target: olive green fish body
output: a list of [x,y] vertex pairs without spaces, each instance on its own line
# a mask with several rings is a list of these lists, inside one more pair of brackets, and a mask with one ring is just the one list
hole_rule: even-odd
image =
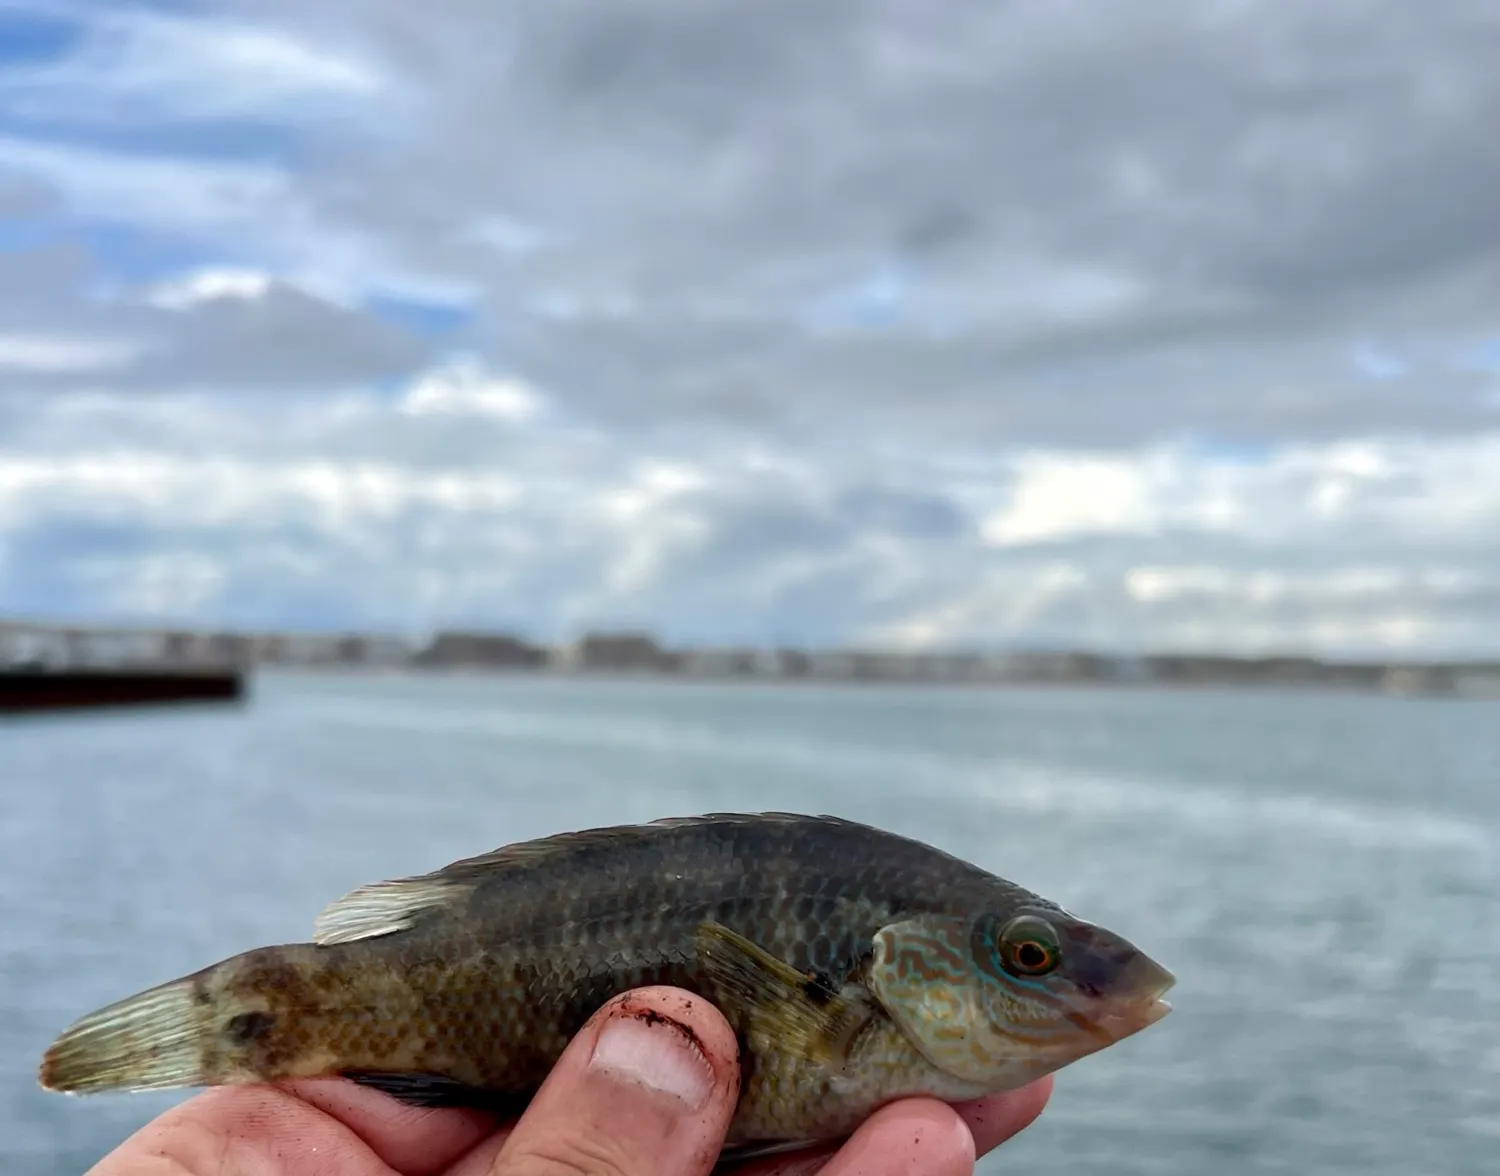
[[[840,819],[778,814],[728,814],[569,834],[515,845],[417,877],[361,888],[323,911],[312,942],[253,950],[88,1016],[60,1037],[42,1066],[44,1084],[66,1090],[133,1089],[344,1074],[412,1101],[520,1109],[575,1034],[609,997],[641,985],[670,984],[700,994],[721,1009],[741,1040],[742,1089],[730,1146],[839,1138],[886,1100],[914,1093],[955,1100],[1019,1085],[1150,1023],[1170,977],[1129,945],[1012,883],[920,843]],[[1059,959],[1042,971],[1005,963],[1004,928],[1036,920],[1027,951],[1055,951]],[[1044,986],[1057,983],[1068,951],[1098,1009],[1082,1013],[1072,986],[1062,1014]],[[1123,992],[1138,1015],[1119,1020]]]

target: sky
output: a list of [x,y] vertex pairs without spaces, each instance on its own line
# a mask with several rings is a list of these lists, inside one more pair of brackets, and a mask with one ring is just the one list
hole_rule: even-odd
[[1480,656],[1500,653],[1500,16],[1492,0],[1261,2],[854,0],[202,0],[0,0],[0,615],[107,622],[425,631],[473,625],[558,641],[592,627],[649,627],[669,642],[1322,653],[1327,656]]

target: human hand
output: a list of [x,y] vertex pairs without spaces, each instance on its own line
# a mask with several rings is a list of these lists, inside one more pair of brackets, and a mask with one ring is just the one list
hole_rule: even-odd
[[[574,1039],[518,1123],[496,1131],[492,1119],[476,1112],[414,1108],[370,1089],[340,1080],[299,1081],[279,1087],[217,1087],[195,1097],[151,1122],[96,1165],[89,1176],[708,1176],[716,1162],[739,1093],[738,1048],[729,1024],[708,1002],[677,989],[649,987],[609,1001]],[[844,1143],[737,1165],[734,1176],[905,1176],[970,1176],[975,1159],[1026,1127],[1040,1114],[1051,1092],[1050,1078],[1020,1090],[953,1108],[929,1099],[906,1099],[880,1109]]]

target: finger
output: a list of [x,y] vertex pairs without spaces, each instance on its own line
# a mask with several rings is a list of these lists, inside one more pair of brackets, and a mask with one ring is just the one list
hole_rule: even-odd
[[918,1172],[926,1176],[971,1176],[976,1158],[975,1142],[966,1124],[951,1106],[926,1098],[905,1100],[884,1107],[864,1123],[820,1170],[821,1176],[902,1176]]
[[295,1095],[350,1128],[385,1164],[404,1176],[430,1176],[444,1170],[495,1130],[495,1117],[476,1111],[426,1108],[404,1104],[390,1096],[346,1080],[300,1080],[286,1085]]
[[286,1091],[264,1086],[213,1088],[168,1111],[138,1131],[92,1169],[89,1176],[392,1176],[393,1170],[347,1126]]
[[1053,1079],[1050,1075],[1016,1090],[956,1105],[955,1109],[968,1126],[974,1138],[978,1155],[983,1156],[1031,1125],[1041,1114],[1053,1092]]
[[145,1126],[92,1169],[93,1176],[338,1176],[430,1176],[470,1149],[488,1130],[482,1118],[459,1112],[432,1112],[404,1106],[388,1096],[341,1081],[295,1082],[284,1088],[241,1086],[214,1088],[184,1102]]
[[952,1107],[931,1098],[911,1098],[892,1103],[875,1112],[843,1144],[818,1147],[781,1157],[769,1157],[726,1169],[734,1176],[904,1176],[913,1172],[928,1176],[971,1176],[976,1158],[975,1142],[967,1125]]
[[482,1145],[453,1168],[452,1176],[707,1176],[717,1159],[740,1091],[736,1037],[721,1014],[703,999],[677,989],[656,987],[623,994],[607,1003],[574,1038],[517,1124],[500,1145]]
[[[1053,1078],[1048,1076],[1017,1090],[958,1104],[951,1108],[968,1130],[975,1158],[987,1154],[1037,1120],[1053,1091]],[[840,1169],[827,1167],[837,1154],[840,1164],[848,1163],[847,1154],[836,1146],[823,1146],[785,1156],[749,1162],[726,1170],[736,1176],[811,1176],[816,1173],[836,1176]],[[866,1155],[864,1131],[886,1132],[886,1116],[920,1107],[932,1110],[928,1099],[894,1102],[872,1117],[843,1147],[854,1147],[853,1155]],[[946,1160],[936,1151],[929,1151],[927,1159],[912,1169],[874,1167],[884,1147],[883,1143],[876,1148],[877,1157],[862,1161],[867,1167],[851,1169],[870,1172],[897,1171],[945,1172],[940,1162],[955,1162],[960,1165],[953,1171],[967,1171],[963,1164],[974,1160]],[[920,1147],[942,1148],[936,1122],[918,1129],[930,1139]],[[911,1135],[912,1146],[917,1146],[917,1133]]]

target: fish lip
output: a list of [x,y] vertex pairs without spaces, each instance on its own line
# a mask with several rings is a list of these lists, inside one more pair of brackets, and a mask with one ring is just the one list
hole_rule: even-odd
[[1144,998],[1137,998],[1113,1006],[1097,1018],[1095,1026],[1097,1031],[1112,1042],[1118,1042],[1143,1030],[1165,1018],[1172,1010],[1172,1005],[1158,994],[1151,994]]
[[1111,1002],[1097,1019],[1095,1029],[1114,1043],[1135,1034],[1164,1019],[1172,1010],[1172,1005],[1163,997],[1175,986],[1176,978],[1158,964],[1156,982],[1147,988]]
[[1145,1008],[1141,1010],[1140,1016],[1144,1023],[1143,1028],[1159,1021],[1168,1015],[1172,1010],[1172,1004],[1161,997],[1157,997]]

